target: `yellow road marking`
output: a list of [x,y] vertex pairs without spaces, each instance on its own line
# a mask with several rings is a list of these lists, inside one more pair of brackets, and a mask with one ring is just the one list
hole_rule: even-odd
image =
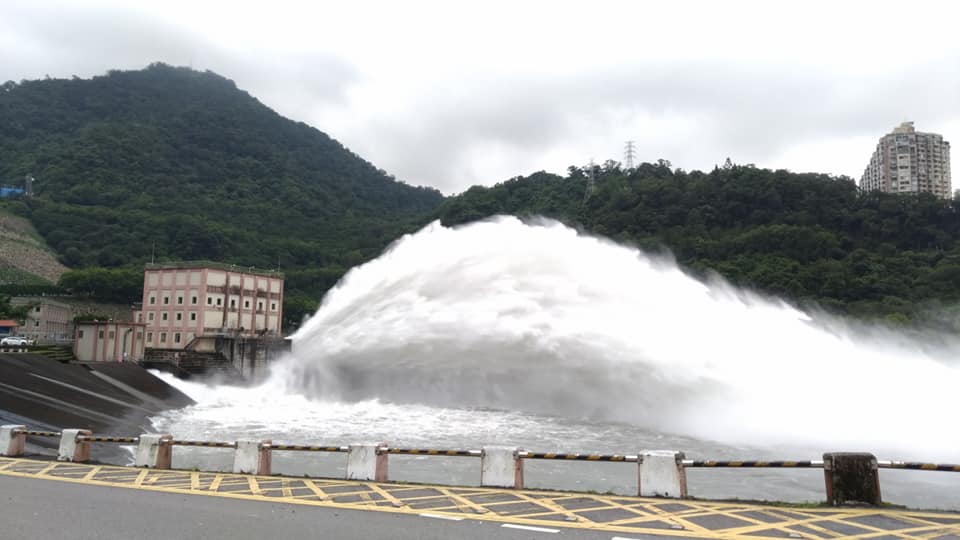
[[368,485],[377,493],[396,507],[401,507],[405,505],[402,501],[398,499],[388,492],[379,486],[375,484]]
[[260,489],[259,484],[256,477],[251,475],[247,477],[247,480],[250,488],[250,492],[255,495],[262,495],[262,491]]
[[442,490],[457,506],[458,508],[467,507],[475,513],[485,513],[489,511],[484,507],[471,501],[465,497],[453,492],[449,490]]
[[88,481],[93,479],[96,475],[102,468],[101,466],[97,466],[95,467],[94,467],[88,472],[86,474],[83,478],[83,480]]
[[134,486],[141,486],[149,473],[149,469],[142,469],[139,473],[134,481]]
[[[873,509],[839,509],[777,508],[759,505],[598,495],[484,488],[457,488],[446,486],[406,485],[283,477],[271,477],[208,473],[213,478],[207,487],[200,472],[139,470],[124,467],[3,459],[0,463],[0,475],[35,478],[83,484],[317,506],[411,514],[419,514],[425,508],[411,508],[409,504],[434,500],[439,505],[428,509],[432,513],[461,517],[470,510],[472,519],[495,522],[612,531],[638,535],[655,534],[662,536],[743,539],[758,540],[766,529],[776,538],[791,532],[828,538],[835,537],[866,539],[887,535],[902,538],[932,537],[949,533],[960,534],[960,525],[939,522],[937,518],[960,518],[960,513],[936,513]],[[909,526],[904,529],[884,530],[882,520],[868,525],[853,518],[890,517]],[[827,527],[829,523],[850,525],[866,531],[859,535],[842,535]],[[529,509],[510,515],[497,514],[496,510],[506,505],[527,505]],[[684,529],[666,529],[642,524],[655,521],[672,523]],[[741,515],[745,511],[768,515],[779,520],[769,523],[755,516]],[[561,502],[580,499],[587,503],[579,508],[565,508]],[[603,521],[603,510],[621,511],[615,520]],[[541,517],[558,514],[577,521],[560,521]],[[682,505],[683,509],[672,512],[659,507],[670,504]],[[319,501],[293,492],[308,489]],[[323,488],[347,487],[342,493],[329,493]],[[724,518],[711,530],[710,517]],[[742,526],[731,526],[727,518],[739,520]],[[374,500],[374,494],[391,504],[383,505]],[[352,502],[335,502],[348,497],[356,499]],[[589,520],[581,514],[596,512]],[[628,512],[632,517],[622,518],[622,511]],[[230,487],[242,489],[237,491],[221,490]],[[404,497],[405,492],[417,497]]]
[[304,482],[305,486],[309,488],[320,500],[326,500],[330,497],[320,488],[319,488],[313,480],[305,479]]

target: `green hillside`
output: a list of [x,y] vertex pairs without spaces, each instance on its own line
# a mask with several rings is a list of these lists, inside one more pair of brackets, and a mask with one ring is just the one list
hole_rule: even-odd
[[[389,242],[437,217],[451,225],[499,214],[546,215],[594,233],[655,250],[668,249],[686,269],[703,276],[715,271],[734,283],[842,313],[903,323],[911,320],[960,331],[960,201],[859,192],[851,179],[731,165],[708,172],[674,170],[664,161],[624,171],[614,162],[588,170],[571,166],[566,176],[538,173],[444,199],[438,191],[400,183],[313,127],[283,118],[219,75],[155,64],[141,71],[115,72],[91,79],[29,81],[0,85],[0,183],[12,183],[30,173],[37,179],[34,198],[4,203],[1,211],[28,218],[61,262],[74,269],[59,279],[63,288],[122,303],[138,298],[144,261],[203,259],[266,268],[281,266],[287,277],[284,310],[288,329],[309,312],[346,269],[378,255]],[[63,270],[55,262],[42,266],[53,275]],[[9,267],[8,272],[35,271],[22,265]]]
[[380,249],[414,216],[434,207],[443,199],[438,191],[401,184],[311,126],[285,119],[219,75],[155,64],[142,71],[114,72],[88,80],[60,79],[6,83],[0,90],[0,179],[19,178],[29,173],[37,177],[36,198],[29,202],[28,214],[40,232],[70,267],[97,265],[111,267],[147,261],[152,256],[188,259],[203,258],[266,267],[281,265],[294,268],[310,265],[352,265]]
[[565,177],[541,173],[504,182],[491,188],[475,187],[443,203],[436,214],[448,224],[467,222],[493,214],[546,215],[595,233],[653,250],[669,249],[683,266],[700,275],[714,271],[735,283],[802,303],[813,303],[832,311],[864,317],[883,317],[892,322],[918,321],[960,331],[957,307],[960,303],[960,200],[946,201],[929,195],[909,196],[859,192],[853,180],[818,174],[799,174],[733,165],[707,173],[674,171],[665,163],[645,164],[627,172],[612,163],[594,169],[595,188],[587,193],[589,170],[572,168]]
[[[413,220],[442,201],[439,191],[400,183],[317,129],[282,117],[226,79],[213,73],[154,64],[141,71],[117,71],[87,80],[75,78],[4,83],[0,89],[0,181],[11,183],[31,173],[37,179],[34,198],[13,206],[12,211],[29,218],[66,266],[140,269],[151,258],[184,260],[203,259],[294,271],[301,268],[320,269],[336,274],[378,253],[387,243],[411,228]],[[316,296],[315,286],[303,293]]]

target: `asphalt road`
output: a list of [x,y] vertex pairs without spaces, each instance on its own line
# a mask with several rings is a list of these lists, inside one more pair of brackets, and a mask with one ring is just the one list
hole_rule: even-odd
[[[466,519],[455,521],[420,515],[408,515],[303,506],[87,485],[35,479],[0,476],[0,538],[50,540],[233,539],[408,539],[515,539],[548,540],[559,537],[612,540],[616,533],[558,528],[540,530],[520,529],[510,525]],[[651,538],[631,534],[630,538]]]

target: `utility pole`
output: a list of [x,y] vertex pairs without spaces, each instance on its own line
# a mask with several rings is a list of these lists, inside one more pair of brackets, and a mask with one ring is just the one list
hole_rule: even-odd
[[624,151],[624,162],[626,170],[632,170],[634,167],[635,152],[635,148],[634,141],[630,140],[631,141],[626,141]]

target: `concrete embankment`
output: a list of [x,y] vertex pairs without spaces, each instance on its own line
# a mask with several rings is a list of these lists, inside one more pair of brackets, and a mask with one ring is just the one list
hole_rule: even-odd
[[147,430],[149,417],[165,410],[182,407],[193,403],[190,398],[135,364],[102,363],[98,364],[65,364],[38,354],[0,354],[0,424],[24,424],[32,429],[55,430],[66,428],[84,428],[102,434],[136,435]]

